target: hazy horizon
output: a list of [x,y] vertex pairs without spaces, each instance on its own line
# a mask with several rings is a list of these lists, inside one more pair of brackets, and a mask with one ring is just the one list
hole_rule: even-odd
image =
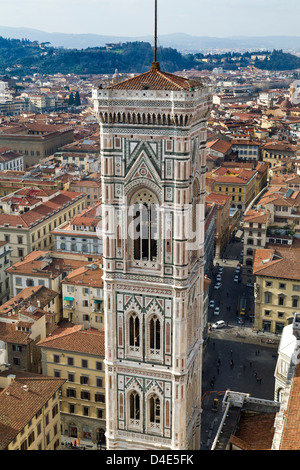
[[[226,0],[214,0],[210,3],[205,0],[185,0],[183,9],[183,2],[179,0],[158,0],[158,36],[182,33],[200,37],[205,36],[218,38],[243,36],[254,37],[279,36],[299,36],[300,0]],[[95,34],[109,36],[138,37],[152,35],[154,28],[154,0],[46,0],[42,2],[35,0],[12,0],[8,2],[0,0],[1,26],[29,28],[52,33],[85,34]]]

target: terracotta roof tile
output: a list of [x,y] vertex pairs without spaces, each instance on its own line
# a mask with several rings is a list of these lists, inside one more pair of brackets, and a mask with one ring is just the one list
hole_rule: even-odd
[[300,401],[299,403],[300,395],[300,367],[299,363],[296,367],[295,374],[293,380],[288,404],[285,416],[284,424],[284,428],[282,434],[282,438],[280,448],[280,450],[300,450]]
[[167,72],[163,72],[159,69],[151,68],[150,70],[144,73],[138,75],[134,77],[113,85],[106,88],[116,90],[120,89],[135,90],[141,90],[145,88],[155,90],[171,90],[175,91],[180,90],[188,90],[192,88],[203,86],[202,83],[196,80],[189,79],[172,74]]
[[92,354],[100,356],[105,356],[104,337],[104,330],[97,330],[91,329],[87,330],[83,330],[83,325],[75,325],[64,328],[58,328],[52,335],[36,344],[39,346],[52,349]]
[[275,432],[274,421],[277,413],[268,413],[264,414],[261,414],[250,416],[243,415],[240,420],[238,429],[234,437],[231,438],[231,442],[239,446],[245,450],[271,450],[273,437]]
[[[58,378],[49,377],[27,373],[17,373],[16,377],[0,394],[0,450],[4,450],[15,437],[28,423],[63,384],[65,380]],[[23,387],[27,385],[27,390]],[[7,375],[7,373],[1,375]]]

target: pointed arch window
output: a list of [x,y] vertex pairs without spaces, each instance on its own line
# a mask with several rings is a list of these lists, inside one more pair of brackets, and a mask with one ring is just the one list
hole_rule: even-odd
[[135,260],[146,261],[157,261],[158,255],[158,206],[157,201],[154,195],[146,190],[144,191],[140,191],[135,197],[133,203],[134,213],[133,217],[134,223],[134,232],[133,237],[134,241],[133,256]]
[[140,399],[139,394],[135,391],[134,391],[130,393],[129,402],[129,407],[130,419],[133,420],[139,420],[140,418]]
[[154,394],[150,396],[149,401],[149,425],[151,430],[159,430],[161,426],[161,401],[158,395]]
[[160,352],[161,346],[161,326],[159,318],[155,315],[150,319],[149,327],[150,343],[150,349],[153,353],[158,352]]
[[139,317],[134,313],[130,316],[129,321],[129,340],[130,348],[139,348],[140,344],[140,324]]

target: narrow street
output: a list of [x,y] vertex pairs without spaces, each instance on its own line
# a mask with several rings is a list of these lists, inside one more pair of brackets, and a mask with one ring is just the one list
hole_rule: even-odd
[[[274,386],[275,382],[274,375],[277,357],[277,352],[280,336],[254,331],[251,315],[254,310],[253,288],[247,286],[241,282],[234,282],[238,260],[238,256],[241,250],[241,243],[234,243],[229,246],[226,262],[219,261],[223,268],[221,281],[222,285],[220,289],[214,289],[214,284],[219,281],[213,278],[210,300],[214,300],[216,306],[220,307],[220,315],[214,315],[214,308],[209,308],[208,321],[210,325],[220,320],[226,321],[223,328],[209,331],[209,338],[203,357],[202,399],[201,450],[209,450],[220,421],[222,417],[222,401],[224,393],[228,389],[239,392],[250,393],[252,397],[274,400]],[[247,312],[249,316],[242,325],[237,324],[239,299],[243,294],[247,300]],[[219,405],[217,411],[212,411],[213,399],[219,398]]]

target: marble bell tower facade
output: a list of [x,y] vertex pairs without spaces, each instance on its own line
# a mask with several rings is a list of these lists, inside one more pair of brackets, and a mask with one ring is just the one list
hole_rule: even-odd
[[100,127],[102,182],[102,213],[105,320],[106,384],[106,432],[107,448],[111,450],[148,450],[155,449],[183,450],[200,449],[202,348],[203,287],[204,279],[204,223],[207,121],[212,105],[212,90],[198,81],[184,78],[160,70],[159,62],[154,61],[149,71],[105,88],[97,87],[93,89],[94,108]]

